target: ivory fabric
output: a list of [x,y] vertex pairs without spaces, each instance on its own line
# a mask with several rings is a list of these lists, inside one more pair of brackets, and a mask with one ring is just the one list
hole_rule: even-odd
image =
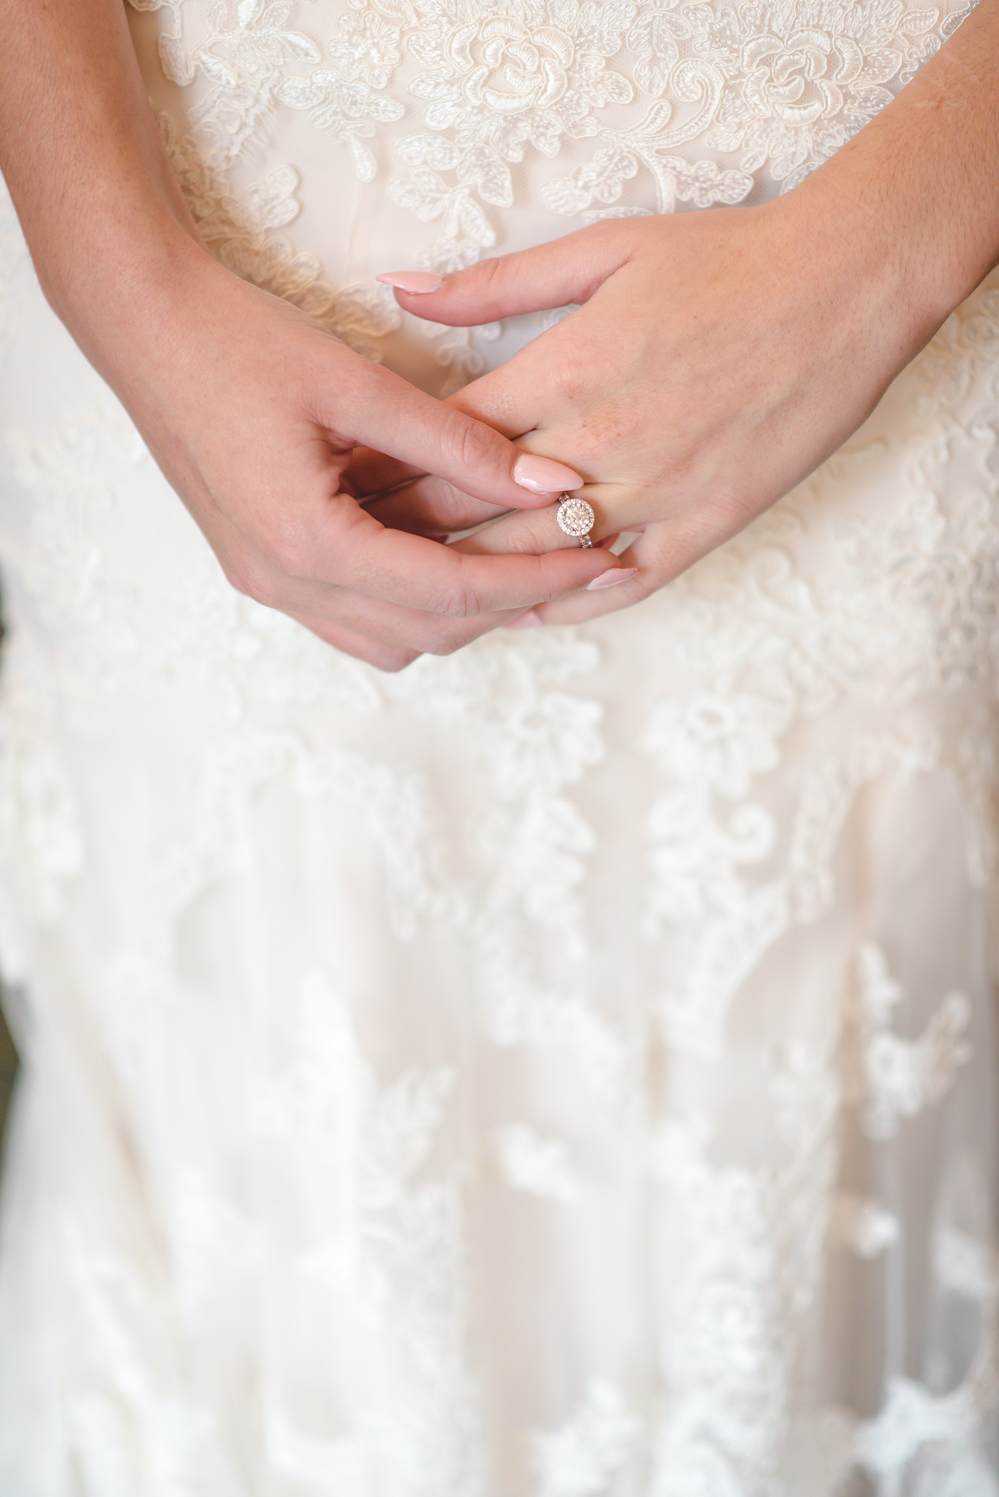
[[[642,606],[581,627],[495,633],[448,659],[424,658],[397,677],[379,674],[235,593],[118,405],[44,305],[8,203],[0,214],[0,537],[6,610],[0,766],[0,960],[25,1067],[6,1164],[0,1244],[0,1493],[23,1497],[996,1497],[997,1279],[996,887],[999,864],[999,278],[991,278],[955,313],[840,453],[747,531]],[[444,271],[609,217],[760,201],[794,185],[874,115],[957,25],[964,9],[875,0],[132,0],[135,43],[179,173],[210,248],[235,271],[305,307],[355,347],[440,394],[502,360],[564,312],[454,331],[405,319],[375,274],[409,266]]]

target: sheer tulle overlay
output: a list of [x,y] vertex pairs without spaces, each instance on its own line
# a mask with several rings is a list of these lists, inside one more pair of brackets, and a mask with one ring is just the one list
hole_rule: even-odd
[[[460,653],[387,677],[330,650],[290,621],[235,594],[121,410],[44,306],[8,204],[0,222],[1,553],[6,607],[0,805],[2,964],[25,1068],[6,1164],[0,1269],[0,1490],[13,1497],[997,1497],[995,891],[999,872],[999,277],[961,306],[843,451],[748,531],[643,606],[579,628],[495,633]],[[954,28],[961,10],[803,0],[695,4],[688,0],[143,0],[132,17],[137,48],[177,167],[208,242],[226,265],[310,310],[355,347],[441,393],[508,356],[547,319],[456,332],[404,319],[375,274],[405,264],[441,271],[605,217],[758,201],[794,184],[874,114]]]

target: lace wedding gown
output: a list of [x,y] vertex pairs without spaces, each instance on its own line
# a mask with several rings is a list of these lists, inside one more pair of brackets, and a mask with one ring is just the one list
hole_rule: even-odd
[[[965,302],[843,450],[769,514],[645,605],[584,627],[495,633],[462,652],[385,677],[235,593],[118,406],[42,302],[8,204],[0,233],[3,471],[0,531],[6,606],[0,806],[2,967],[26,1068],[6,1164],[0,1287],[0,1492],[24,1497],[997,1497],[995,902],[999,869],[999,278]],[[408,265],[445,270],[607,217],[757,201],[797,182],[874,114],[948,35],[964,12],[878,0],[133,0],[135,41],[177,168],[208,243],[229,267],[310,310],[351,344],[439,393],[505,358],[547,320],[455,331],[404,319],[375,274]]]

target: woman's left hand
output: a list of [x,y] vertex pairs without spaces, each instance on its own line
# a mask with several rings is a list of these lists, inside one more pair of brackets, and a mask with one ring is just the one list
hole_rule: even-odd
[[[396,293],[407,310],[440,323],[467,325],[575,302],[583,304],[501,366],[452,397],[455,404],[541,455],[556,455],[587,476],[581,493],[597,512],[593,540],[624,531],[642,532],[620,559],[639,573],[617,586],[578,593],[535,610],[543,622],[577,622],[644,598],[747,524],[831,454],[865,419],[891,380],[932,330],[909,311],[903,256],[886,252],[877,233],[857,234],[857,212],[800,189],[763,207],[605,221],[554,242],[454,273],[438,292]],[[426,479],[374,504],[380,520],[409,528],[460,529],[497,513]],[[556,533],[553,510],[504,517],[477,539],[490,549],[525,549]]]
[[[416,278],[421,294],[408,294],[394,275],[399,303],[420,317],[463,326],[578,302],[580,308],[453,400],[538,455],[555,455],[588,477],[582,492],[596,510],[595,540],[623,530],[642,533],[621,559],[640,568],[632,578],[596,578],[589,589],[537,608],[538,622],[575,622],[643,598],[731,536],[803,479],[862,423],[891,381],[999,259],[999,0],[982,0],[896,99],[792,192],[763,206],[604,221],[547,245],[476,265],[433,288],[426,273]],[[435,480],[410,477],[407,486],[372,505],[385,522],[434,534],[464,528],[497,513]],[[553,511],[506,515],[470,539],[476,549],[534,550],[558,543]],[[359,491],[368,494],[400,479],[399,467],[367,453],[359,459]]]

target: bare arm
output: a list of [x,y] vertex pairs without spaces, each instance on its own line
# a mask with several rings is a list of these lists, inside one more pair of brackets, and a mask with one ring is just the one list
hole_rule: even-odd
[[904,341],[899,351],[910,358],[999,261],[999,0],[981,0],[962,25],[889,106],[800,187],[799,211],[824,212],[830,223],[841,204],[841,237],[845,248],[855,234],[868,242],[870,259],[881,262],[889,272],[888,297],[897,299],[896,318]]
[[[98,367],[114,365],[130,334],[139,333],[159,311],[157,291],[198,259],[199,236],[165,152],[141,78],[121,0],[34,0],[29,7],[14,0],[0,0],[5,62],[0,88],[0,167],[15,202],[42,286],[51,304]],[[112,284],[121,289],[110,304],[120,329],[109,327],[107,292]]]

